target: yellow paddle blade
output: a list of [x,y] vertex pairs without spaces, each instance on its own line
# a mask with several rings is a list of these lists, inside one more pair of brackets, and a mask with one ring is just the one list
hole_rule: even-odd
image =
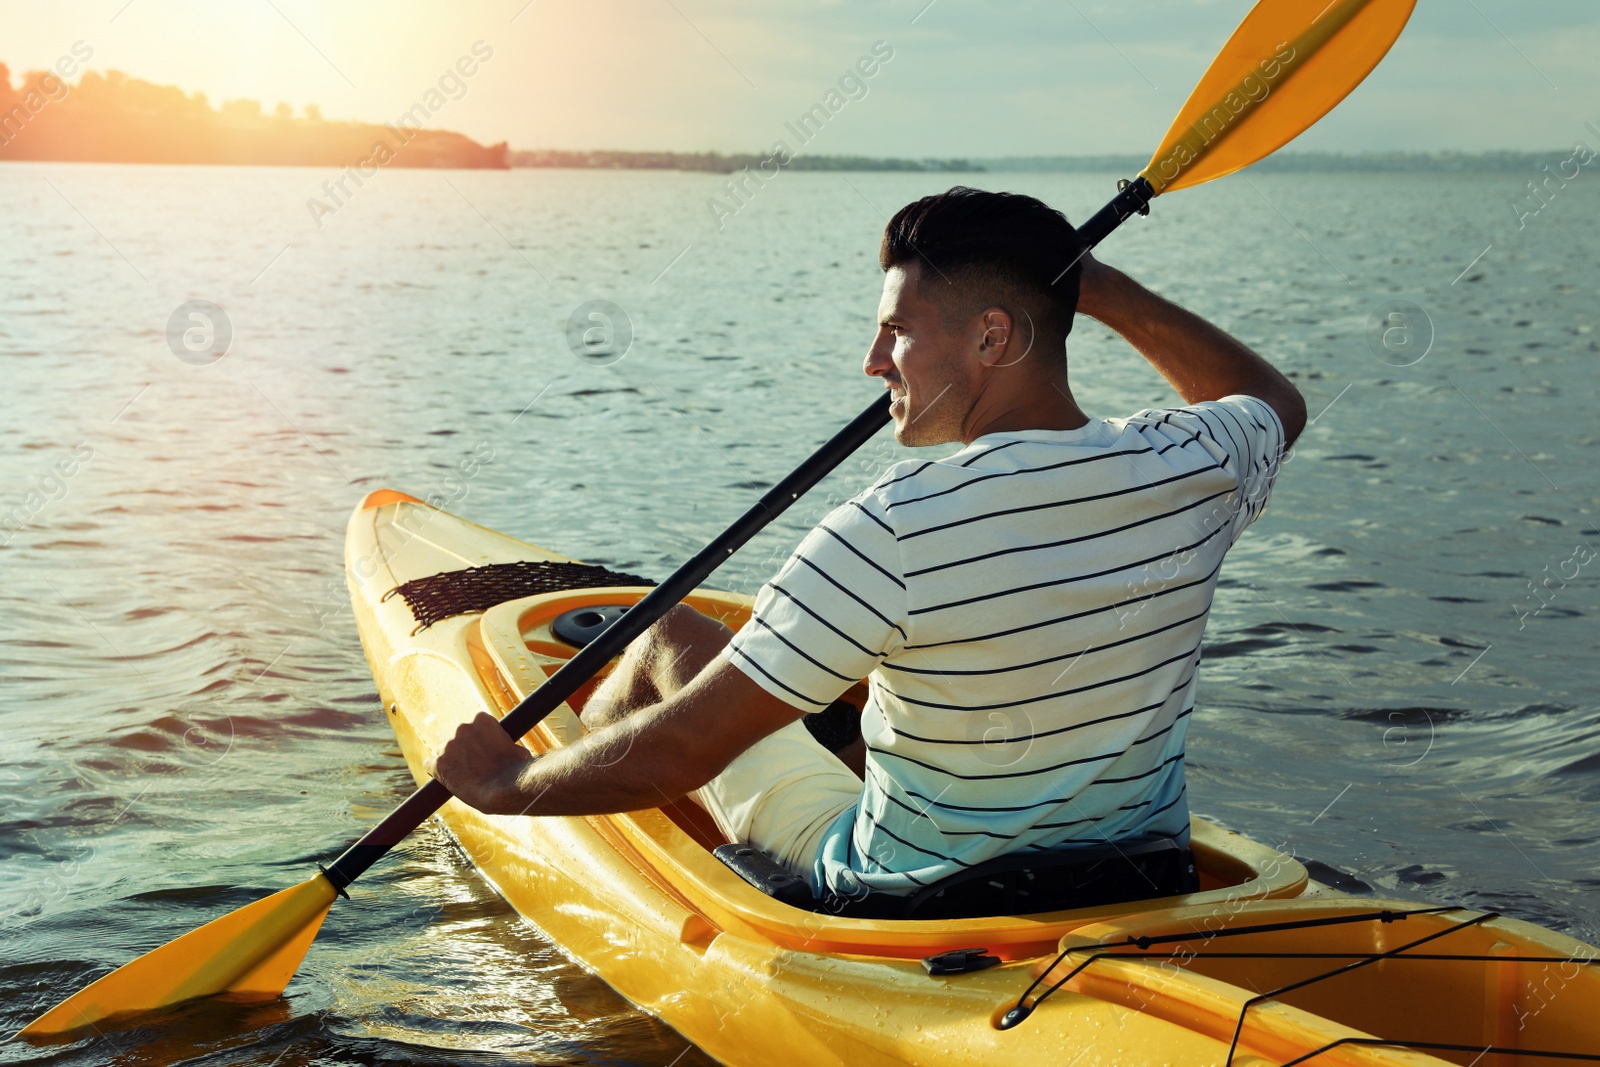
[[1143,175],[1157,194],[1196,185],[1237,171],[1275,151],[1307,129],[1348,95],[1384,57],[1408,21],[1417,0],[1260,0],[1234,33],[1184,105]]
[[105,1019],[170,1006],[193,998],[221,994],[266,999],[280,994],[291,979],[337,895],[334,887],[320,872],[307,881],[229,913],[111,972],[37,1017],[19,1032],[19,1036],[45,1036],[66,1033],[99,1023]]

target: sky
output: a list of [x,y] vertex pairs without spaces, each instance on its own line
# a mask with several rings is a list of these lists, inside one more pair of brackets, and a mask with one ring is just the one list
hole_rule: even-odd
[[[489,143],[508,140],[513,148],[763,151],[777,139],[795,145],[785,125],[821,99],[873,46],[893,52],[806,151],[918,158],[1148,153],[1251,0],[722,0],[79,0],[0,0],[0,58],[14,73],[51,66],[78,43],[94,52],[87,65],[204,93],[214,104],[235,97],[320,107],[326,117],[390,122],[417,102],[463,56],[488,53],[431,123]],[[1595,0],[1419,0],[1410,24],[1384,63],[1349,99],[1292,146],[1317,151],[1551,150],[1600,140],[1584,123],[1600,124],[1600,3]]]

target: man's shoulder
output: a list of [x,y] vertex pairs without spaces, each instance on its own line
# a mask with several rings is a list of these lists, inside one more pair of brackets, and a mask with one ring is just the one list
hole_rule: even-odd
[[1281,423],[1274,409],[1264,399],[1248,394],[1232,394],[1217,399],[1173,406],[1142,409],[1132,415],[1107,421],[1118,427],[1149,427],[1179,425],[1191,428],[1201,427],[1250,426],[1263,432],[1276,426],[1281,435]]
[[916,509],[906,507],[934,497],[939,497],[973,476],[971,471],[958,465],[968,450],[964,449],[955,455],[940,458],[903,460],[892,465],[870,486],[850,502],[850,506],[882,521],[897,533],[903,524],[900,520]]
[[1097,419],[1076,431],[1029,430],[983,436],[954,454],[934,459],[904,461],[894,465],[866,492],[892,511],[925,502],[941,511],[986,506],[992,496],[1024,497],[1036,492],[1055,493],[1084,481],[1103,482],[1109,465],[1103,462],[1145,447],[1121,420]]
[[936,458],[903,460],[888,468],[862,496],[877,498],[887,507],[923,497],[928,491],[939,491],[994,473],[1015,468],[1023,457],[1037,448],[1039,444],[1021,436],[994,437],[980,439],[952,454]]

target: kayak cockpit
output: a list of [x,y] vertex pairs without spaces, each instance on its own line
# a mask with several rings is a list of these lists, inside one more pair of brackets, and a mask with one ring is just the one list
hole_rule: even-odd
[[[784,945],[907,957],[921,957],[964,944],[983,943],[1003,958],[1019,958],[1053,951],[1061,936],[1081,925],[1132,912],[1183,905],[1220,906],[1236,901],[1301,895],[1309,884],[1304,867],[1291,857],[1200,820],[1193,820],[1191,846],[1198,870],[1199,890],[1183,895],[1063,911],[932,921],[849,918],[802,910],[762,893],[711,855],[718,845],[729,844],[708,815],[692,801],[683,800],[653,810],[591,819],[607,825],[607,834],[651,880],[673,888],[674,895],[718,929],[750,928]],[[466,628],[465,639],[481,680],[504,713],[559,667],[575,649],[555,632],[558,620],[578,610],[632,602],[648,590],[618,587],[540,594],[494,605]],[[524,739],[536,752],[571,743],[584,734],[578,714],[597,683],[590,683]],[[736,629],[749,618],[750,600],[731,594],[702,591],[686,599],[690,605]],[[846,697],[865,698],[864,686]]]

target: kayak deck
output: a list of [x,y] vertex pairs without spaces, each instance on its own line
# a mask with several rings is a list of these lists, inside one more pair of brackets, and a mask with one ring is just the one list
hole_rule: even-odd
[[[1285,1063],[1328,1045],[1317,1064],[1512,1064],[1526,1058],[1480,1052],[1485,1046],[1589,1051],[1600,1042],[1585,1005],[1600,1003],[1600,969],[1585,964],[1499,962],[1500,958],[1592,959],[1595,949],[1528,923],[1453,910],[1380,921],[1357,916],[1416,911],[1417,904],[1345,896],[1311,881],[1295,859],[1197,818],[1191,829],[1202,888],[1194,894],[1065,912],[941,921],[853,919],[795,909],[762,894],[710,854],[723,839],[711,819],[690,800],[625,815],[540,819],[486,816],[452,800],[440,816],[481,872],[516,909],[627,997],[726,1062],[768,1061],[775,1046],[813,1063],[994,1063],[1081,1049],[1081,1064],[1225,1063],[1237,1029],[1234,1064]],[[575,608],[632,603],[648,590],[638,587],[584,589],[526,596],[420,629],[403,599],[387,595],[407,580],[489,564],[564,558],[386,490],[369,495],[351,518],[345,553],[354,611],[382,701],[413,776],[422,781],[422,760],[481,709],[500,716],[544,681],[574,650],[550,631],[556,617]],[[590,685],[523,738],[536,753],[573,742],[584,733],[578,716]],[[982,945],[1003,964],[972,974],[930,978],[918,961],[925,956]],[[1417,952],[1492,959],[1379,958],[1255,1005],[1251,998],[1432,936]],[[749,617],[749,598],[702,589],[687,602],[737,629]],[[1068,980],[1014,1029],[998,1030],[999,1019],[1041,977],[1040,989]],[[1376,1037],[1476,1047],[1478,1054],[1358,1044]],[[1286,924],[1292,927],[1237,935],[1239,928]],[[1126,938],[1169,938],[1140,949]],[[1113,940],[1119,949],[1083,950]]]

